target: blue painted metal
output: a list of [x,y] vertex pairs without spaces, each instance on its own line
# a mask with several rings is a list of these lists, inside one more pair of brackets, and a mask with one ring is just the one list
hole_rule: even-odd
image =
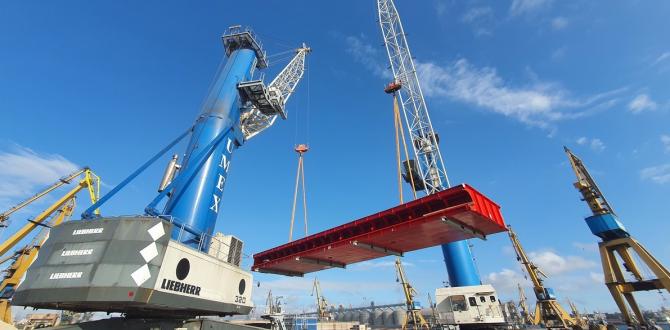
[[[153,216],[166,216],[157,210],[157,206],[172,190],[175,186],[183,184],[185,182],[192,180],[195,175],[202,167],[206,160],[208,160],[214,151],[219,145],[225,136],[232,131],[232,128],[222,132],[204,148],[199,154],[191,157],[191,163],[194,164],[185,171],[183,171],[171,182],[149,203],[145,209],[145,214]],[[178,222],[174,222],[181,227],[190,229],[193,229]],[[203,233],[198,231],[193,231],[194,234],[200,235]],[[174,220],[171,216],[169,220]]]
[[[232,153],[244,142],[239,127],[241,104],[237,86],[240,82],[250,80],[257,62],[257,53],[252,49],[241,46],[230,52],[227,62],[218,72],[202,111],[196,122],[192,136],[187,148],[181,172],[189,172],[192,167],[196,167],[195,174],[187,180],[175,183],[171,196],[166,205],[164,214],[170,215],[178,222],[188,227],[208,235],[213,233],[219,211]],[[194,156],[218,137],[220,133],[226,131],[221,142],[200,167]],[[180,236],[177,227],[172,234],[173,239],[179,239],[182,243],[207,249],[207,244],[198,244],[198,238],[193,234]]]
[[134,179],[151,165],[190,133],[193,127],[191,127],[174,140],[132,173],[120,183],[111,190],[90,207],[81,214],[82,219],[92,219],[96,217],[95,210],[98,209],[119,191]]
[[456,287],[481,285],[481,280],[473,259],[467,239],[442,245],[442,249],[449,277],[450,285]]
[[605,241],[613,240],[614,239],[630,237],[630,235],[627,231],[622,223],[620,222],[616,216],[610,213],[595,215],[585,218],[585,221],[592,233]]

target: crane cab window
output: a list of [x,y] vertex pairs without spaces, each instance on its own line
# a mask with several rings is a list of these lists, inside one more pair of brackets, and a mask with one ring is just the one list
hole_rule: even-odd
[[465,300],[465,296],[461,295],[456,295],[458,296],[453,296],[449,297],[451,304],[452,311],[456,312],[459,311],[465,311],[469,308],[468,307]]
[[485,303],[486,301],[486,297],[484,296],[480,296],[480,302]]
[[477,306],[477,302],[475,297],[469,297],[469,302],[470,306]]

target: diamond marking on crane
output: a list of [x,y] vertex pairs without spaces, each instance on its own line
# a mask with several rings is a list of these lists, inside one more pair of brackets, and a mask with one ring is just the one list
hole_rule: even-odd
[[158,255],[158,251],[155,243],[153,242],[140,251],[140,253],[144,259],[147,263],[149,262]]
[[158,251],[156,241],[160,238],[165,235],[164,227],[161,221],[147,230],[148,233],[154,241],[152,242],[141,250],[139,252],[142,257],[146,263],[132,273],[131,276],[137,285],[139,286],[151,278],[151,274],[148,265],[149,262],[158,256]]
[[149,233],[154,241],[154,242],[164,235],[165,233],[164,228],[162,222],[157,224],[148,230]]
[[148,264],[144,264],[144,265],[132,273],[131,276],[137,285],[139,286],[141,285],[149,279],[150,279],[151,275],[149,268],[148,269]]

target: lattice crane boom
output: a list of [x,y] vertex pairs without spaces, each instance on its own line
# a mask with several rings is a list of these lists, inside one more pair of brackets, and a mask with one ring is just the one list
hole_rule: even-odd
[[296,53],[293,58],[272,81],[267,88],[269,99],[280,111],[269,114],[260,110],[258,106],[252,103],[248,108],[241,116],[241,127],[246,140],[250,139],[269,127],[273,125],[278,116],[280,116],[285,119],[286,117],[285,105],[300,81],[304,74],[305,70],[306,55],[310,53],[311,49],[304,42],[301,48],[296,49]]
[[[398,91],[401,106],[410,135],[410,140],[413,147],[414,155],[418,164],[414,168],[419,177],[417,190],[424,190],[427,194],[431,194],[450,186],[446,170],[438,144],[439,137],[434,132],[424,97],[420,85],[415,65],[413,61],[398,12],[392,0],[377,0],[379,21],[395,83],[401,84],[402,88]],[[410,164],[409,170],[413,169]]]

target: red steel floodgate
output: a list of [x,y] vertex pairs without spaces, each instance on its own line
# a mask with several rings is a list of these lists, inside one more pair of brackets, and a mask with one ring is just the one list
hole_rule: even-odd
[[339,226],[259,253],[254,255],[253,271],[291,276],[301,276],[307,273],[333,268],[344,268],[349,264],[391,255],[400,255],[407,252],[471,238],[485,239],[486,235],[502,232],[506,230],[504,220],[500,212],[500,206],[467,184],[463,184],[445,190]]

